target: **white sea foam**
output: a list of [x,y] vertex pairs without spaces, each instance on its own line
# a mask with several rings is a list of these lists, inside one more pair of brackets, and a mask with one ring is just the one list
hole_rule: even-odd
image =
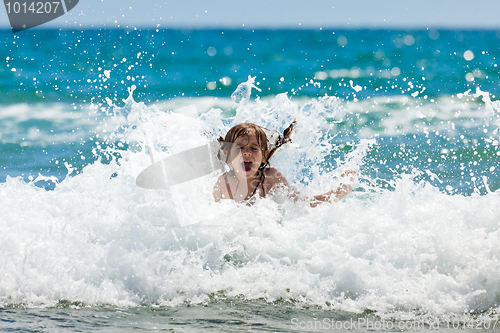
[[[235,117],[224,120],[221,109],[213,109],[195,118],[172,112],[164,112],[129,99],[125,107],[112,109],[117,114],[107,123],[117,125],[103,140],[120,141],[129,144],[129,149],[121,151],[121,158],[108,164],[97,162],[86,166],[81,173],[61,181],[53,191],[46,191],[14,177],[0,184],[0,277],[0,305],[52,306],[63,300],[91,305],[107,304],[130,306],[141,304],[175,306],[179,304],[207,302],[213,297],[243,297],[247,299],[286,300],[357,312],[369,309],[388,314],[399,311],[443,316],[450,313],[498,308],[500,289],[499,241],[500,198],[497,192],[468,196],[446,194],[411,175],[402,175],[394,180],[394,190],[379,188],[365,176],[357,189],[343,201],[314,208],[276,196],[260,199],[252,206],[231,202],[211,203],[211,186],[216,176],[207,177],[197,200],[203,200],[206,216],[213,217],[187,227],[178,226],[178,209],[170,191],[146,190],[135,186],[135,177],[152,162],[145,146],[150,146],[155,160],[204,143],[224,133],[234,124],[243,121],[255,122],[268,128],[281,130],[296,118],[298,123],[292,143],[282,147],[273,158],[272,165],[283,171],[291,183],[306,193],[335,188],[337,175],[345,168],[357,168],[376,141],[362,141],[346,159],[339,159],[330,171],[320,168],[323,158],[332,148],[328,130],[335,129],[335,122],[327,122],[324,113],[331,112],[330,118],[341,119],[347,112],[332,100],[311,101],[300,106],[285,95],[278,95],[275,99],[247,104],[238,108]],[[310,170],[305,177],[302,169]]]
[[[221,293],[229,297],[264,298],[268,300],[291,299],[322,306],[332,304],[334,308],[358,312],[369,309],[385,312],[416,309],[438,315],[450,312],[460,313],[471,309],[484,310],[497,306],[500,287],[498,256],[500,201],[498,193],[470,197],[446,195],[425,183],[417,184],[410,178],[399,179],[395,190],[374,194],[354,193],[344,202],[322,205],[314,209],[287,202],[277,203],[270,198],[259,200],[252,208],[227,202],[225,214],[219,214],[217,228],[201,224],[188,228],[176,228],[172,216],[176,211],[164,193],[134,187],[132,176],[120,175],[120,166],[97,164],[87,167],[82,174],[64,181],[53,191],[45,191],[16,179],[10,179],[1,186],[3,200],[0,245],[2,274],[0,298],[2,304],[53,305],[62,300],[91,304],[137,305],[141,303],[170,305],[207,301],[210,295]],[[210,207],[216,212],[224,208],[214,204]],[[120,176],[109,178],[113,170]]]

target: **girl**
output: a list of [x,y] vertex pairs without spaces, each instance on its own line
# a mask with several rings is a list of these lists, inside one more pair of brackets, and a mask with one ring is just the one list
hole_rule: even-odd
[[[298,192],[291,190],[286,178],[277,170],[269,166],[269,159],[280,146],[288,141],[296,122],[294,121],[284,132],[283,137],[276,133],[270,135],[269,140],[264,129],[252,123],[243,123],[235,126],[229,130],[224,139],[218,139],[222,144],[222,149],[226,155],[226,160],[231,170],[219,177],[214,187],[213,195],[216,202],[222,199],[231,199],[239,202],[248,200],[256,194],[262,197],[273,193],[276,189],[281,187],[287,189],[290,197],[296,200],[300,197]],[[341,177],[350,177],[348,184],[341,184],[336,190],[332,190],[324,194],[314,196],[306,199],[313,208],[321,202],[339,201],[351,192],[354,179],[355,171],[349,170],[344,172]]]

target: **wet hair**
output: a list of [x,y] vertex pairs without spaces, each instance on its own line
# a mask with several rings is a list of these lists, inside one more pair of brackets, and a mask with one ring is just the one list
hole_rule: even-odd
[[221,145],[222,150],[227,151],[226,162],[228,162],[231,145],[235,142],[238,137],[253,134],[255,134],[259,145],[261,148],[265,162],[262,163],[259,169],[269,167],[269,160],[276,150],[284,144],[291,141],[290,136],[296,125],[296,120],[294,120],[284,131],[282,136],[276,131],[271,131],[252,123],[242,123],[235,126],[230,129],[224,138],[220,137],[218,140]]

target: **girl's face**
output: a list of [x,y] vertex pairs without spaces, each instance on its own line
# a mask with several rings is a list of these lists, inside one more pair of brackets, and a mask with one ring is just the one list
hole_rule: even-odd
[[230,162],[238,179],[243,180],[250,180],[255,177],[262,162],[265,162],[262,150],[254,132],[249,134],[238,137],[231,146],[230,157]]

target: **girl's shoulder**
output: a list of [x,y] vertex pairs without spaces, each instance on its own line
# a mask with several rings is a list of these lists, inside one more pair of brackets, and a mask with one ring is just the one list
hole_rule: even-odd
[[278,170],[272,167],[269,167],[264,169],[265,175],[267,177],[282,175]]
[[265,169],[264,173],[265,177],[265,180],[270,188],[274,187],[276,185],[283,185],[288,186],[288,183],[286,179],[281,172],[280,173],[277,169],[270,167]]
[[224,173],[218,177],[213,189],[213,194],[216,199],[216,201],[218,201],[222,198],[228,197],[228,193],[227,188],[228,184],[227,183],[227,177]]

